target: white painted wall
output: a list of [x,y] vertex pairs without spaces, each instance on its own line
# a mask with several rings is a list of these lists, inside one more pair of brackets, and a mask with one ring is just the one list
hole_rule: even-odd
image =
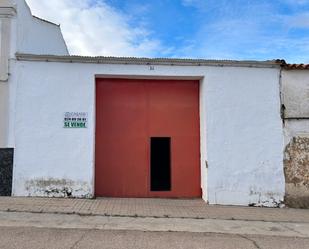
[[282,75],[282,88],[283,102],[285,106],[285,117],[288,118],[306,117],[309,118],[309,70],[283,70]]
[[[54,186],[56,181],[67,181],[66,186],[72,190],[72,194],[77,197],[90,197],[92,193],[93,170],[93,158],[94,90],[93,86],[94,76],[89,79],[89,74],[76,71],[72,67],[66,68],[56,64],[34,63],[18,63],[17,72],[18,76],[15,87],[16,95],[16,117],[14,121],[15,125],[15,135],[14,179],[13,190],[14,195],[29,196],[27,195],[40,196],[45,194],[49,196],[62,196],[62,194],[53,193],[49,195],[33,185],[30,181],[51,181],[53,185],[43,188],[48,191],[55,187],[61,190],[62,186]],[[64,111],[83,111],[89,113],[89,129],[63,129]]]
[[206,93],[206,82],[204,76],[200,81],[200,151],[201,163],[200,161],[201,171],[201,178],[202,198],[206,201],[208,201],[208,193],[207,189],[208,179],[208,165],[207,158],[208,160],[207,153],[207,136],[206,131],[208,127],[207,125],[206,114],[206,109],[207,105],[206,102],[207,98]]
[[[14,196],[35,195],[48,195],[29,184],[41,179],[68,179],[74,196],[93,196],[94,160],[95,90],[95,75],[133,77],[190,77],[202,79],[201,84],[201,158],[203,197],[212,204],[225,204],[246,205],[250,204],[274,206],[283,199],[284,187],[283,164],[282,160],[283,144],[282,124],[280,117],[279,84],[279,69],[248,68],[240,67],[172,66],[155,66],[154,71],[145,65],[116,65],[69,63],[26,62],[18,61],[14,66],[17,75],[10,90],[16,93],[15,115],[9,122],[15,125],[10,133],[10,141],[16,145],[14,165],[14,181],[13,192]],[[63,129],[63,114],[67,111],[83,111],[89,113],[89,129]],[[205,165],[207,159],[209,167],[207,171]]]
[[59,26],[39,19],[32,16],[30,9],[24,0],[14,0],[17,4],[17,52],[21,53],[38,54],[66,55],[68,54],[67,46],[66,45]]
[[282,163],[283,140],[282,129],[282,124],[280,116],[279,81],[279,70],[263,69],[239,69],[228,68],[220,70],[213,70],[205,77],[206,115],[207,119],[206,130],[207,153],[209,166],[208,173],[208,194],[209,202],[213,204],[231,204],[245,205],[250,204],[254,205],[273,206],[278,204],[283,200],[284,190],[284,177]]
[[[0,148],[5,148],[7,144],[8,138],[8,131],[7,133],[8,127],[8,123],[9,123],[7,118],[5,118],[9,116],[8,111],[9,94],[8,91],[8,84],[6,83],[0,83]],[[5,117],[3,118],[1,118],[1,117]]]
[[[285,118],[287,118],[284,123],[284,142],[286,147],[290,142],[293,137],[298,137],[309,136],[309,70],[282,70],[282,101],[285,107]],[[296,118],[294,119],[288,119],[290,118]]]
[[294,136],[295,137],[309,137],[309,119],[299,120],[296,119],[292,120],[285,120],[284,131],[284,138],[285,146],[286,146],[290,143]]
[[68,55],[68,51],[59,26],[54,24],[49,23],[33,17],[29,8],[24,0],[0,0],[0,99],[0,148],[4,148],[14,146],[14,143],[8,141],[8,135],[9,131],[8,126],[9,115],[14,115],[15,111],[13,107],[8,103],[15,104],[7,99],[11,98],[15,98],[15,94],[10,92],[10,86],[13,73],[11,64],[14,63],[15,55],[16,52],[22,53],[43,54]]
[[9,110],[8,112],[9,106],[8,107],[9,100],[9,63],[11,44],[12,24],[11,20],[15,17],[16,11],[12,5],[6,0],[2,0],[0,3],[0,149],[7,147],[8,137],[8,124]]
[[0,15],[0,82],[4,82],[8,81],[9,75],[9,63],[10,43],[10,36],[11,22],[10,18],[6,17],[4,17]]
[[[40,54],[68,55],[68,50],[62,35],[61,31],[60,26],[52,23],[50,23],[32,16],[31,11],[27,4],[24,0],[1,0],[0,5],[0,18],[2,13],[1,9],[4,10],[8,7],[13,8],[17,12],[10,18],[11,22],[11,33],[9,38],[10,56],[11,58],[15,58],[15,53],[17,52],[21,53]],[[1,31],[1,36],[3,33]]]

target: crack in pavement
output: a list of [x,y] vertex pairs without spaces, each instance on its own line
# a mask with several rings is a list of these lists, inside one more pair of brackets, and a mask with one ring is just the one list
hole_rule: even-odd
[[283,223],[279,223],[280,225],[288,230],[296,233],[303,236],[305,236],[307,235],[302,233],[298,231],[297,231],[294,229],[290,227]]
[[87,231],[85,232],[81,235],[79,239],[77,239],[75,243],[69,248],[72,249],[76,248],[76,247],[86,236],[90,231]]
[[258,249],[262,249],[255,240],[248,237],[244,235],[239,234],[238,236],[244,239],[249,241]]
[[5,213],[3,212],[16,213],[20,213],[43,214],[58,214],[73,215],[94,217],[98,216],[99,217],[112,217],[135,218],[156,218],[177,219],[210,220],[222,220],[231,221],[229,220],[236,221],[234,220],[241,221],[266,222],[279,223],[279,224],[283,222],[290,223],[300,223],[305,224],[309,222],[307,221],[291,220],[278,220],[258,219],[238,218],[232,217],[228,218],[224,217],[223,218],[217,217],[211,217],[191,216],[193,217],[187,216],[182,216],[160,215],[141,215],[135,214],[133,215],[129,214],[125,214],[101,213],[84,213],[77,211],[69,212],[71,211],[56,211],[40,210],[38,211],[28,210],[8,209],[10,208],[6,209],[0,210],[0,212]]

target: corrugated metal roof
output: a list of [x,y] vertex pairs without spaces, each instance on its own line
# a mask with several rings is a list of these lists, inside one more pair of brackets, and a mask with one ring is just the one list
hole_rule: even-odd
[[192,66],[226,66],[249,67],[265,67],[269,68],[280,67],[283,62],[280,60],[256,61],[248,61],[226,60],[213,60],[201,59],[179,58],[148,58],[126,57],[113,57],[99,56],[95,57],[87,56],[76,56],[72,55],[68,56],[42,55],[25,54],[17,53],[16,56],[17,60],[28,61],[38,61],[55,62],[78,63],[108,64],[125,64],[148,65],[159,65]]
[[17,53],[16,56],[17,60],[26,61],[37,61],[54,62],[77,63],[107,64],[124,64],[147,65],[154,65],[197,66],[227,66],[244,67],[277,68],[281,67],[287,70],[309,70],[309,64],[288,64],[285,60],[279,59],[263,61],[245,60],[242,61],[238,60],[223,60],[203,59],[181,58],[155,58],[133,57],[124,57],[102,56],[86,56],[66,55],[62,56],[52,55],[41,55],[27,54]]

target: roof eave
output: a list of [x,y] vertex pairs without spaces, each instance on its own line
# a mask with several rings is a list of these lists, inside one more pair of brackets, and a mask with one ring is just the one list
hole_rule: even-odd
[[16,55],[16,59],[22,61],[37,61],[52,62],[75,63],[80,63],[103,64],[117,64],[140,65],[158,65],[181,66],[219,66],[248,67],[271,68],[280,68],[282,63],[277,60],[265,61],[247,61],[225,60],[217,60],[195,59],[188,59],[166,58],[147,58],[125,57],[101,57],[79,56],[68,56],[46,55],[39,55],[18,53]]

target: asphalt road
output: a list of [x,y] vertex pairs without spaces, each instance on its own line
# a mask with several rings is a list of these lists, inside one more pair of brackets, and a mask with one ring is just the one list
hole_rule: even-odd
[[161,249],[184,248],[195,249],[199,248],[212,249],[274,249],[278,248],[283,249],[291,248],[296,249],[309,248],[309,238],[297,238],[289,237],[234,235],[207,233],[177,232],[153,232],[131,231],[117,231],[86,229],[41,228],[29,227],[0,227],[0,248],[7,249],[42,249],[46,248],[51,249],[73,249],[80,248],[85,249],[98,248],[105,249],[110,248],[117,249],[121,248],[126,249],[139,249],[156,248]]

